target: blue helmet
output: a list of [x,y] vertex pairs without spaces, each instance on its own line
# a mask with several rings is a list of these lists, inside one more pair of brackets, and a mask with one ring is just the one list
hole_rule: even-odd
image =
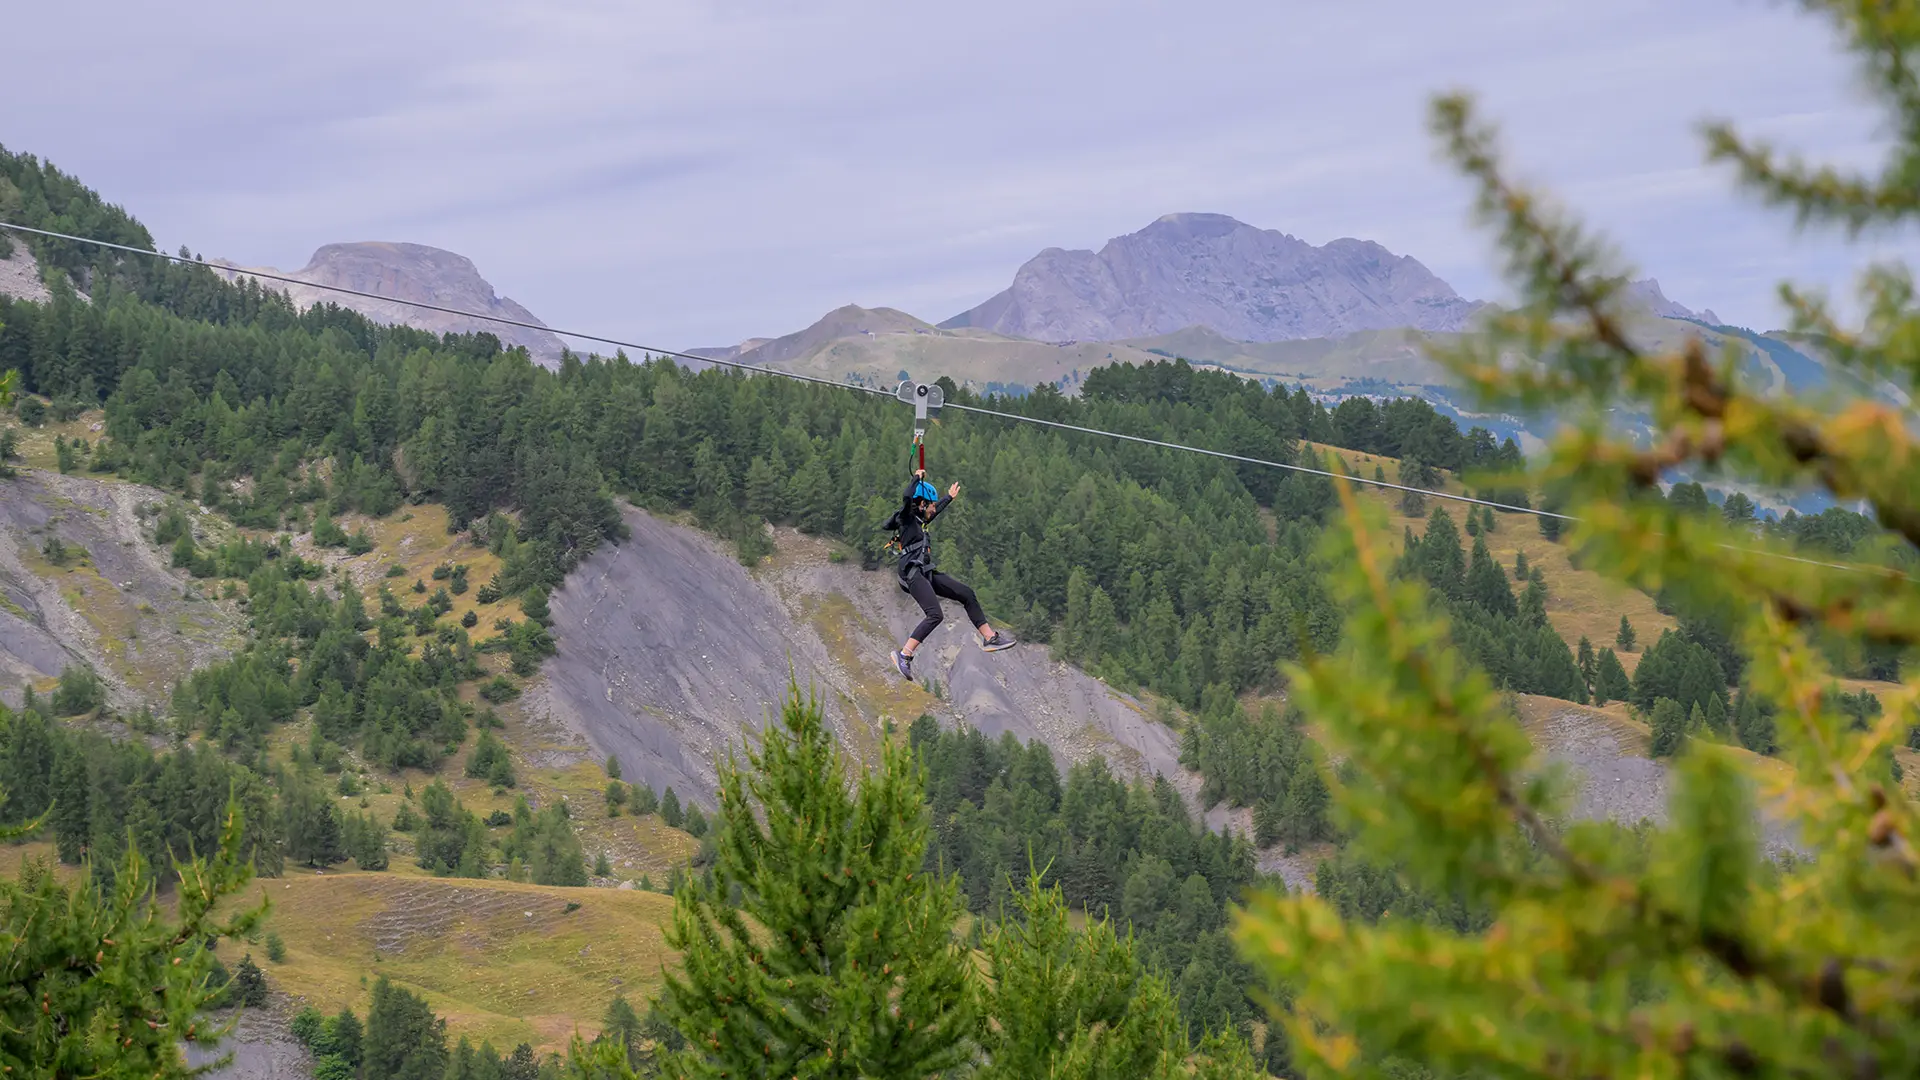
[[916,484],[913,493],[913,499],[931,502],[938,501],[937,489],[931,484],[922,480]]

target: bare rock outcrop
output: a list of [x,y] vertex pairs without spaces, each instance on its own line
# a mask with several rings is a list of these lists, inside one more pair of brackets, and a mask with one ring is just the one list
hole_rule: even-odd
[[0,232],[0,243],[12,248],[6,258],[0,258],[0,296],[43,304],[52,298],[42,278],[39,265],[24,239],[20,235]]

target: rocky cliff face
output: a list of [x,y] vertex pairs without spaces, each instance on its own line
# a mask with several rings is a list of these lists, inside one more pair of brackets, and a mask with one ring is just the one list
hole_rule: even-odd
[[1339,239],[1319,247],[1277,231],[1258,229],[1219,214],[1173,214],[1131,234],[1110,240],[1099,252],[1046,249],[1019,269],[1011,288],[944,323],[942,327],[979,327],[1010,335],[1048,341],[1128,339],[1161,335],[1200,324],[1235,340],[1258,342],[1342,336],[1356,331],[1407,327],[1433,331],[1462,330],[1479,304],[1463,298],[1413,258],[1395,255],[1369,240]]
[[300,308],[317,303],[336,303],[383,322],[411,326],[437,333],[490,332],[509,345],[524,345],[535,359],[550,366],[557,364],[563,345],[558,336],[544,330],[523,328],[417,308],[403,304],[336,293],[312,286],[332,286],[538,324],[540,320],[517,302],[499,295],[467,257],[433,247],[409,243],[365,242],[325,245],[316,251],[304,269],[288,273],[270,268],[247,268],[224,262],[230,278],[258,269],[299,279],[310,285],[290,285],[274,281],[261,281],[265,287],[286,291]]

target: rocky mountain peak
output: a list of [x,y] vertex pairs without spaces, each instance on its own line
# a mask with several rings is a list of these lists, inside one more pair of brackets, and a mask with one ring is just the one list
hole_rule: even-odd
[[1113,238],[1098,252],[1048,247],[1018,269],[1012,287],[940,325],[947,328],[974,327],[1043,341],[1112,340],[1156,336],[1200,324],[1236,340],[1257,342],[1335,337],[1362,330],[1410,327],[1430,331],[1460,330],[1481,305],[1463,298],[1414,258],[1397,255],[1374,242],[1343,237],[1318,247],[1277,230],[1263,230],[1218,213],[1176,213],[1163,216],[1137,232]]
[[1718,326],[1722,321],[1709,308],[1696,312],[1666,297],[1657,279],[1647,278],[1630,282],[1624,290],[1626,297],[1632,302],[1662,317],[1692,319]]
[[550,366],[556,364],[564,345],[554,333],[412,307],[405,304],[345,295],[316,286],[331,286],[539,324],[540,320],[513,299],[499,296],[470,259],[454,252],[421,244],[394,242],[328,243],[316,250],[304,268],[289,273],[269,268],[247,268],[223,261],[231,278],[255,269],[291,277],[307,284],[262,281],[263,286],[288,292],[295,304],[303,308],[315,303],[335,303],[383,322],[410,326],[436,333],[491,332],[505,344],[525,346],[536,360]]

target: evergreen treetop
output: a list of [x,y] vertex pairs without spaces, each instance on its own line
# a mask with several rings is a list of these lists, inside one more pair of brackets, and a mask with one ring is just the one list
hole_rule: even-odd
[[712,881],[690,880],[678,893],[668,944],[683,954],[682,971],[668,974],[661,1000],[663,1016],[687,1037],[689,1045],[669,1062],[672,1075],[691,1077],[921,1077],[958,1066],[968,1059],[976,1014],[970,958],[953,934],[962,909],[955,885],[923,871],[929,828],[922,774],[902,742],[886,745],[878,769],[856,785],[815,700],[792,687],[777,726],[770,728],[744,768],[730,760],[723,772]]
[[[1187,1033],[1165,978],[1141,965],[1131,938],[1121,938],[1107,920],[1095,919],[1082,931],[1074,930],[1062,890],[1040,884],[1043,873],[1032,873],[1017,900],[1018,914],[995,927],[984,946],[988,964],[983,1006],[987,1019],[979,1034],[982,1065],[972,1074],[984,1080],[1024,1080],[1030,1076],[1080,1080],[1185,1080],[1191,1054]],[[1243,1040],[1207,1043],[1195,1065],[1207,1076],[1252,1080],[1259,1076]]]

